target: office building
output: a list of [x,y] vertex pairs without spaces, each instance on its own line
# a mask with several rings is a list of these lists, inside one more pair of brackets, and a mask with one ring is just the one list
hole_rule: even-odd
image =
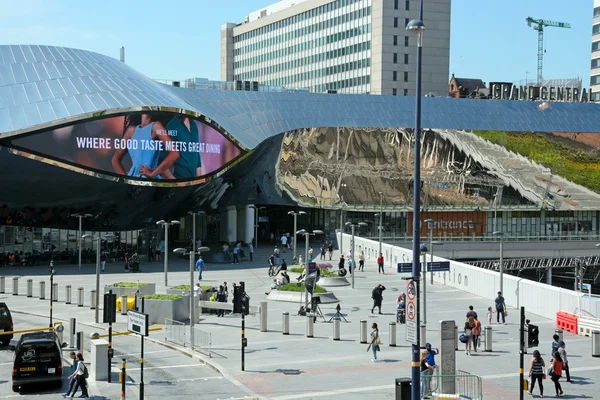
[[[404,29],[410,20],[418,17],[419,0],[282,0],[274,4],[251,13],[240,23],[225,23],[221,29],[221,81],[256,81],[271,86],[306,87],[312,92],[363,93],[395,95],[414,95],[416,80],[416,36]],[[450,0],[427,1],[424,17],[426,28],[423,55],[423,93],[446,96],[448,87],[450,30]]]
[[592,100],[596,101],[600,101],[600,0],[594,0],[594,2],[592,32],[591,66],[590,77],[590,87],[593,93]]

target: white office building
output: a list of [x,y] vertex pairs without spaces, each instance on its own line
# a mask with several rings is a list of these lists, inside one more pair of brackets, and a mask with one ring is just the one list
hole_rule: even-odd
[[600,0],[594,0],[592,31],[591,67],[590,76],[590,88],[592,91],[592,101],[600,101]]
[[[257,81],[264,85],[306,88],[313,92],[363,93],[397,95],[414,95],[416,80],[416,34],[404,30],[408,21],[418,17],[419,0],[283,0],[251,13],[240,23],[225,23],[221,29],[221,81]],[[450,0],[427,0],[424,11],[424,22],[427,28],[424,36],[422,81],[424,94],[447,95],[449,74],[450,20]]]

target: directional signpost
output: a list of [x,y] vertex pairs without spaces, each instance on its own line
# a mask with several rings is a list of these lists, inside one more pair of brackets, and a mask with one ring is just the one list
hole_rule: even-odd
[[397,266],[397,272],[400,273],[412,273],[412,263],[398,263]]
[[[450,271],[450,261],[437,261],[435,262],[427,262],[427,272],[446,272]],[[412,273],[412,263],[397,263],[397,273]]]
[[406,291],[407,295],[406,314],[406,341],[418,345],[417,336],[417,331],[418,327],[417,320],[417,309],[418,305],[416,285],[413,280],[409,280],[407,284]]
[[[140,399],[144,399],[144,383],[143,376],[144,354],[144,337],[148,335],[148,331],[149,323],[148,315],[140,312],[132,311],[128,311],[127,316],[127,327],[128,331],[139,335],[141,339],[141,346],[140,369],[140,384],[139,388],[140,394]],[[143,309],[143,297],[142,299],[142,311]]]

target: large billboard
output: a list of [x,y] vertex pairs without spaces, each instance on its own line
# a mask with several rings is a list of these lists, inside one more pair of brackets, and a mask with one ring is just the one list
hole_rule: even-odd
[[137,113],[78,123],[13,139],[10,145],[19,150],[30,152],[88,170],[126,177],[136,180],[151,180],[171,182],[199,180],[219,171],[243,154],[242,149],[224,134],[205,122],[191,118],[185,115],[168,113]]

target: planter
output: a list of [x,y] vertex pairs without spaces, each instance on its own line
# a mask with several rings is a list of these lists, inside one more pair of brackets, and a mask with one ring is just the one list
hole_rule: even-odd
[[[182,289],[168,288],[167,290],[167,294],[174,294],[178,295],[189,296],[189,290],[187,289]],[[201,291],[200,296],[200,300],[208,301],[210,299],[212,292],[203,288]]]
[[334,287],[349,286],[350,282],[345,278],[347,277],[326,277],[328,278],[321,277],[318,282],[318,285],[324,287]]
[[144,299],[144,312],[148,314],[149,318],[149,323],[153,324],[157,323],[164,324],[166,318],[181,322],[189,320],[189,296],[184,296],[178,299],[169,300]]
[[[113,294],[116,294],[118,299],[119,298],[124,295],[127,295],[127,297],[135,297],[137,291],[139,290],[140,294],[143,296],[154,294],[156,293],[156,286],[154,283],[150,283],[145,286],[139,287],[124,287],[104,286],[104,293],[109,293],[109,290],[112,290]],[[176,294],[182,294],[180,292]]]
[[[304,292],[294,292],[286,291],[272,290],[269,295],[265,296],[269,300],[275,301],[290,302],[299,303],[305,301]],[[321,300],[321,304],[329,304],[338,303],[339,301],[335,295],[330,292],[318,294]]]

